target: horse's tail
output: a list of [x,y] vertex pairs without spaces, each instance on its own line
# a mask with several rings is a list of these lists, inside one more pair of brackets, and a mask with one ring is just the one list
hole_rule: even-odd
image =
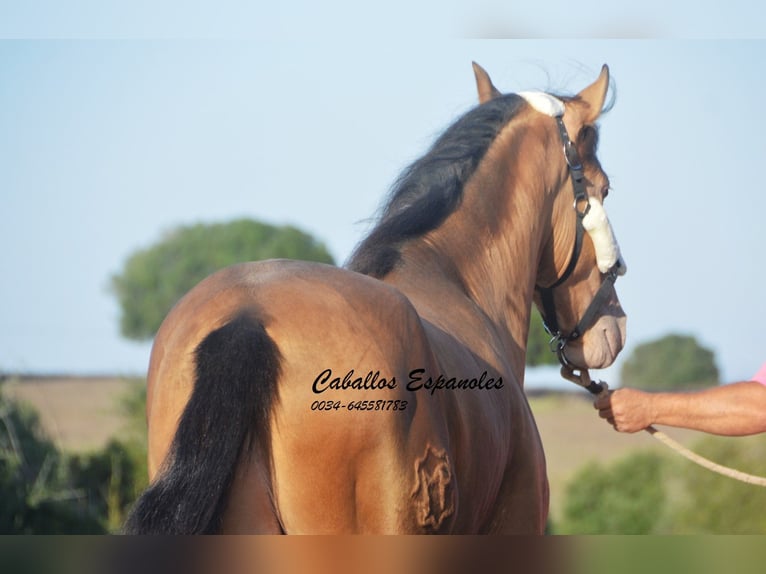
[[201,534],[219,531],[237,465],[249,457],[257,435],[259,444],[264,445],[269,435],[269,418],[272,406],[277,396],[277,384],[280,368],[280,352],[259,320],[251,313],[240,313],[223,326],[208,334],[195,351],[196,373],[193,391],[182,415],[168,455],[157,478],[135,503],[123,531],[128,534]]

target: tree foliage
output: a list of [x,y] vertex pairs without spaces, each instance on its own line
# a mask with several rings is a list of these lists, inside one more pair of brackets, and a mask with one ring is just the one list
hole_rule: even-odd
[[235,263],[273,258],[288,258],[333,263],[333,259],[323,244],[293,226],[278,227],[242,218],[228,223],[212,224],[199,224],[177,228],[151,247],[133,253],[127,261],[121,273],[112,277],[111,286],[121,306],[121,332],[125,337],[136,340],[148,339],[154,336],[164,318],[176,302],[197,283],[215,271]]
[[527,366],[553,365],[558,364],[558,359],[555,353],[551,351],[549,342],[551,338],[549,334],[544,330],[542,319],[536,308],[533,308],[528,337],[526,361]]
[[693,336],[670,334],[658,339],[638,346],[623,364],[621,372],[621,381],[623,385],[650,390],[678,390],[698,388],[719,384],[719,374],[715,363],[714,352],[700,345]]
[[[766,534],[766,489],[725,477],[684,461],[679,473],[684,483],[684,496],[677,511],[673,527],[674,533],[693,534]],[[694,446],[694,450],[703,456],[725,466],[760,476],[766,476],[766,434],[750,437],[725,438],[719,437],[706,437]]]
[[[591,462],[582,467],[568,483],[565,492],[564,518],[556,524],[556,534],[681,534],[766,535],[766,489],[722,476],[682,458],[648,451],[639,451],[606,466]],[[766,434],[749,437],[722,437],[706,436],[692,447],[693,451],[719,464],[760,476],[766,476]]]
[[[106,447],[93,453],[71,455],[60,451],[42,432],[36,413],[26,406],[5,397],[0,382],[0,534],[98,534],[119,530],[129,506],[147,484],[145,424],[141,422],[141,429],[131,425],[119,440],[111,440]],[[130,401],[130,413],[145,399],[139,396]]]
[[563,534],[651,534],[660,521],[666,497],[663,480],[663,459],[651,452],[639,452],[618,461],[612,466],[606,468],[596,463],[586,464],[572,479],[567,486],[564,516],[560,529]]
[[103,533],[104,529],[83,503],[81,493],[74,488],[67,476],[64,457],[42,433],[37,415],[31,409],[5,398],[0,387],[0,533],[31,534],[39,533],[54,534]]

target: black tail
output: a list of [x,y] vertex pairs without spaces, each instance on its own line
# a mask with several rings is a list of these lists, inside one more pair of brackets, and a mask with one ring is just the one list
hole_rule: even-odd
[[168,456],[156,481],[143,493],[134,506],[124,528],[125,534],[206,534],[218,532],[238,461],[250,454],[252,438],[257,436],[262,444],[269,435],[269,415],[277,394],[277,383],[280,367],[279,350],[260,322],[249,314],[242,313],[220,328],[210,333],[196,348],[196,378],[193,391],[182,416]]

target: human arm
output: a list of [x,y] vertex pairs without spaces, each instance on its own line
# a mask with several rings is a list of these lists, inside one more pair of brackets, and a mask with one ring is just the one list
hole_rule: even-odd
[[741,436],[766,432],[766,385],[753,381],[744,381],[699,391],[682,393],[672,392],[649,393],[627,388],[599,395],[594,403],[595,408],[599,410],[599,415],[621,432],[636,432],[654,424],[659,424],[702,431],[714,434],[730,436]]

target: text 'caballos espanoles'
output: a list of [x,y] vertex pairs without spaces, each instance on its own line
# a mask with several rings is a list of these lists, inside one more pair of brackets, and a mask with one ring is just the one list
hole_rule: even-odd
[[[427,390],[432,394],[440,390],[494,390],[503,388],[503,377],[490,377],[487,371],[483,371],[479,376],[462,378],[448,376],[441,373],[435,376],[427,374],[424,368],[410,370],[404,389],[411,391]],[[318,394],[330,390],[336,391],[353,390],[368,390],[372,391],[398,388],[398,383],[395,376],[387,377],[381,376],[380,371],[369,371],[363,376],[357,375],[352,368],[342,376],[334,376],[333,371],[328,368],[319,373],[313,383],[312,390]]]

